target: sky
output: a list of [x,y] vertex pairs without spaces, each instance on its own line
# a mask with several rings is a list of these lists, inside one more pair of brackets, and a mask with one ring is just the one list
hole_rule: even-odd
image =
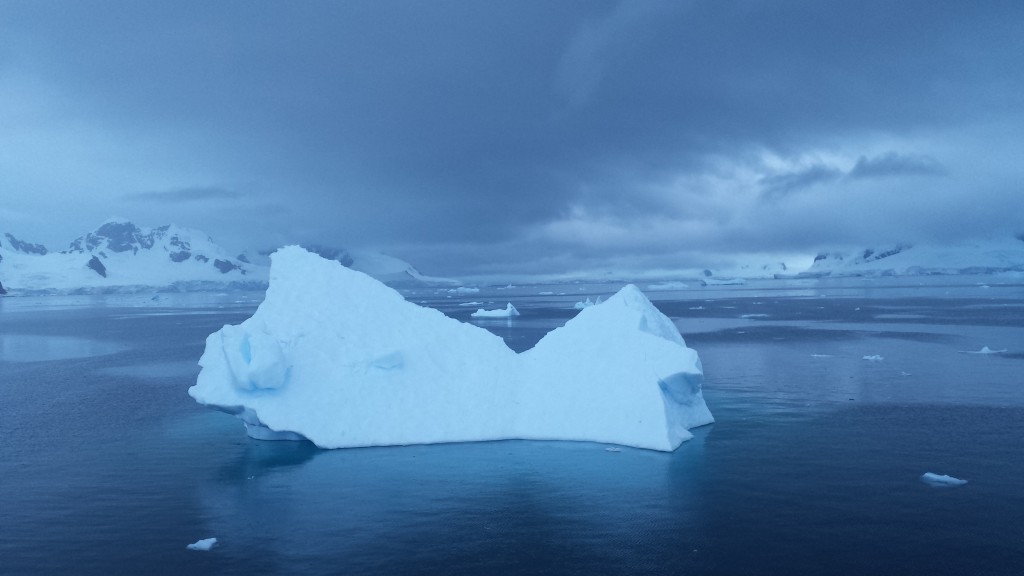
[[742,262],[804,262],[819,251],[900,243],[951,242],[1024,232],[1024,1],[702,1],[506,0],[182,1],[0,0],[0,229],[56,250],[115,215],[147,227],[171,223],[204,231],[230,250],[264,250],[291,243],[375,249],[406,259],[426,274],[448,276],[646,272],[734,266]]

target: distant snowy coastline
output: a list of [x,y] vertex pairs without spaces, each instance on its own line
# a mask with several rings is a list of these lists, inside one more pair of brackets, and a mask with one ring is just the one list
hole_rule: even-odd
[[[269,267],[264,256],[262,263],[256,255],[245,253],[232,256],[203,232],[174,225],[144,228],[124,219],[111,218],[97,228],[75,239],[62,251],[51,251],[43,245],[22,240],[10,233],[0,234],[0,295],[75,294],[127,294],[147,292],[194,292],[228,290],[264,290],[268,285]],[[407,262],[381,253],[314,247],[317,253],[372,276],[390,285],[406,287],[427,286],[459,286],[458,280],[423,275]]]
[[894,276],[949,275],[974,275],[1024,272],[1024,234],[1014,237],[950,244],[901,244],[850,251],[831,251],[818,254],[813,263],[806,271],[793,275],[777,275],[778,278],[867,277]]

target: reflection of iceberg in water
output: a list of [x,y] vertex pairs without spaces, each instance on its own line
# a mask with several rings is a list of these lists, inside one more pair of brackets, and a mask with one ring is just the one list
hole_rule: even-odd
[[657,310],[638,289],[629,285],[601,304],[582,310],[575,318],[544,336],[533,348],[517,355],[497,335],[405,301],[398,293],[371,278],[292,246],[276,252],[266,299],[252,317],[238,326],[226,326],[208,337],[198,380],[188,392],[199,402],[235,415],[244,421],[250,436],[262,439],[306,438],[326,448],[518,439],[580,440],[620,444],[659,450],[672,450],[691,437],[689,429],[713,422],[702,395],[703,372],[696,352],[687,347],[672,321]]
[[291,443],[248,443],[272,448],[266,453],[245,450],[221,472],[222,480],[204,484],[199,495],[205,521],[201,529],[265,553],[270,565],[307,562],[312,574],[330,566],[332,571],[359,573],[403,573],[413,564],[428,572],[432,566],[500,566],[525,553],[539,553],[570,566],[578,560],[600,558],[611,567],[637,561],[638,536],[655,530],[680,535],[695,534],[700,522],[697,478],[703,456],[702,446],[710,428],[695,430],[695,439],[671,455],[625,448],[619,453],[607,453],[601,445],[548,442],[495,442],[336,451],[314,450],[309,459],[296,465],[275,463],[271,454]]

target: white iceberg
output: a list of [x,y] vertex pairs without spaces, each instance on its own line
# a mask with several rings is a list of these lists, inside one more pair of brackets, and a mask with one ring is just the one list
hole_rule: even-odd
[[596,301],[592,301],[588,296],[584,301],[579,301],[574,304],[574,309],[579,310],[585,309],[595,305],[600,304],[602,298],[598,297]]
[[880,362],[884,360],[884,358],[880,355],[875,354],[877,355],[867,355],[863,356],[863,360],[874,362]]
[[508,318],[515,317],[520,315],[518,311],[511,303],[507,303],[506,309],[486,310],[481,308],[471,314],[471,317],[480,318]]
[[589,308],[542,338],[533,349],[516,354],[497,336],[481,328],[449,318],[436,310],[417,306],[374,279],[292,246],[274,253],[267,297],[250,319],[209,335],[200,363],[201,373],[188,393],[200,403],[239,416],[251,436],[264,439],[305,438],[324,448],[417,444],[508,439],[579,440],[670,451],[692,436],[688,429],[714,422],[701,393],[703,375],[698,353],[687,347],[672,321],[658,311],[636,287],[629,285],[600,305]]
[[747,281],[743,278],[712,278],[708,277],[701,280],[701,284],[704,286],[722,286],[745,285]]
[[190,550],[204,551],[208,551],[217,543],[217,538],[213,537],[212,538],[202,539],[194,543],[186,545],[186,548]]
[[681,290],[689,287],[686,283],[679,281],[667,281],[665,282],[650,284],[646,287],[650,291],[666,291]]
[[968,481],[945,475],[937,474],[930,472],[926,472],[921,476],[921,480],[926,483],[937,486],[958,486],[966,484]]
[[983,346],[980,350],[974,351],[959,351],[960,353],[973,354],[980,354],[984,355],[993,354],[1002,354],[1007,352],[1007,349],[995,350],[991,349],[987,346]]

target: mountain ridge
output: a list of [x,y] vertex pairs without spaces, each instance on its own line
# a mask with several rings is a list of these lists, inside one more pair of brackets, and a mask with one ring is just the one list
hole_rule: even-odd
[[1013,237],[993,238],[953,243],[900,243],[854,250],[820,252],[808,269],[794,276],[805,278],[873,276],[955,275],[971,275],[1010,272],[1024,272],[1024,233]]
[[[170,291],[195,291],[233,289],[265,289],[269,279],[269,262],[263,263],[245,253],[231,256],[206,233],[172,224],[149,228],[140,227],[126,219],[110,218],[95,229],[76,238],[62,251],[51,251],[42,245],[21,240],[8,232],[0,237],[0,294],[137,292],[155,289]],[[458,285],[459,281],[422,275],[408,263],[396,258],[370,252],[314,247],[316,251],[347,266],[397,286]]]

